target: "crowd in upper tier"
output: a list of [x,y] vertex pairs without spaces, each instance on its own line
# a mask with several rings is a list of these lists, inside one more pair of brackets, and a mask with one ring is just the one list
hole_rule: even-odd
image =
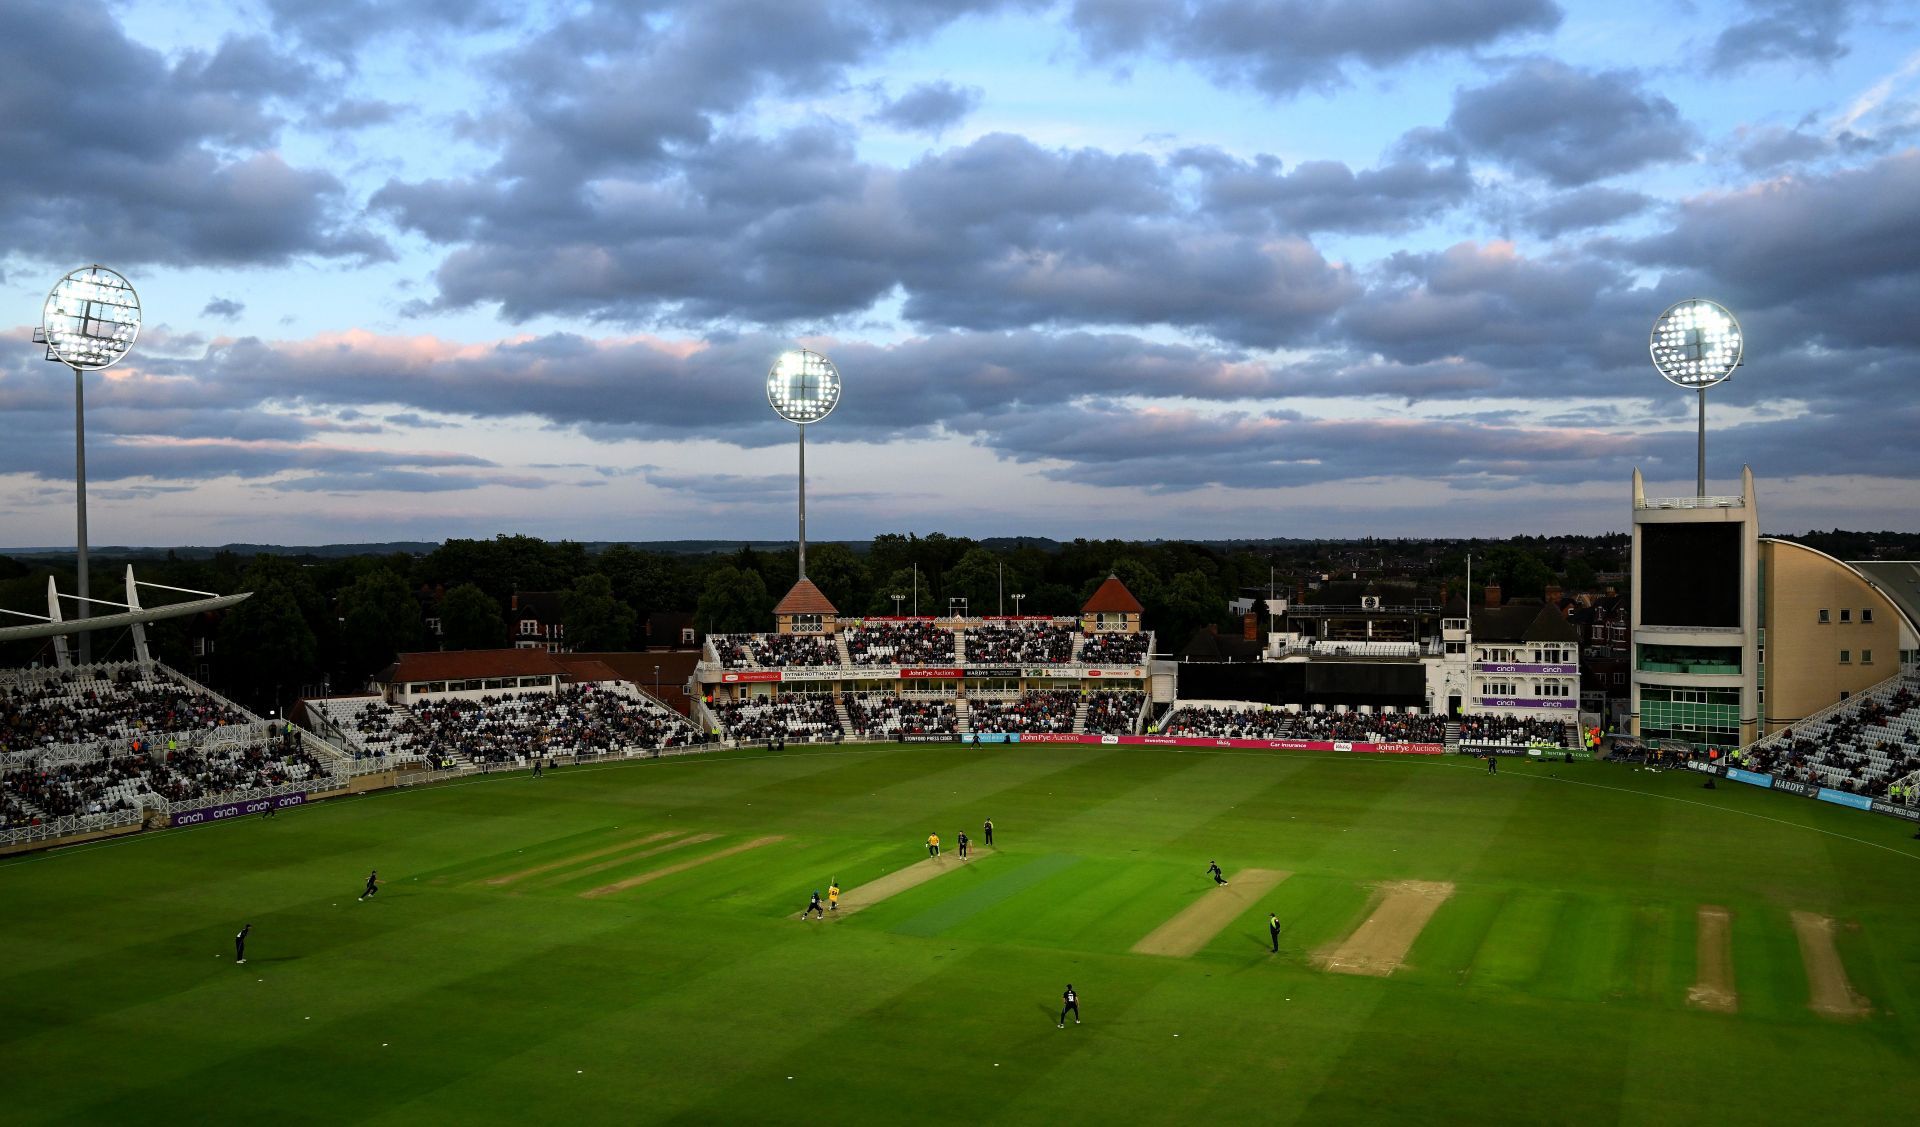
[[1025,622],[1016,620],[1007,622],[989,622],[969,628],[964,635],[967,663],[977,665],[1059,664],[1071,661],[1077,630],[1065,625],[1051,622]]
[[710,639],[723,666],[734,669],[752,667],[778,668],[840,665],[842,660],[832,637],[802,634],[736,634],[732,635],[714,635]]
[[133,739],[162,740],[222,726],[260,721],[210,694],[138,666],[124,665],[55,672],[31,671],[0,679],[0,753],[40,747]]
[[841,636],[852,662],[859,665],[950,666],[956,661],[954,633],[929,622],[909,621],[905,622],[872,622],[843,632]]

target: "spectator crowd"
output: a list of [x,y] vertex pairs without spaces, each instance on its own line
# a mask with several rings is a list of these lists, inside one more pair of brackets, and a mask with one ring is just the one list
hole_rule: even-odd
[[0,752],[99,741],[186,734],[216,727],[254,722],[258,720],[208,694],[147,670],[128,665],[114,670],[80,671],[50,675],[30,674],[0,682]]
[[969,725],[972,731],[980,733],[1041,732],[1065,733],[1073,730],[1079,694],[1069,690],[1035,690],[1009,701],[983,700],[969,703]]
[[954,633],[929,622],[909,621],[905,622],[871,622],[861,627],[843,632],[842,637],[853,663],[859,665],[891,665],[952,666],[956,660]]
[[1071,660],[1075,631],[1063,625],[1049,622],[988,622],[969,628],[965,633],[966,661],[971,665],[1063,664]]

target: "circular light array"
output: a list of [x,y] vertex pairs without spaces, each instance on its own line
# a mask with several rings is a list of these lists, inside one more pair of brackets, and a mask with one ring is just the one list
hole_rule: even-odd
[[1651,334],[1649,347],[1654,366],[1669,381],[1679,386],[1696,389],[1711,386],[1728,378],[1741,361],[1744,345],[1741,327],[1731,312],[1717,303],[1702,299],[1690,299],[1671,306],[1657,319]]
[[767,381],[767,394],[771,406],[783,419],[800,424],[816,422],[830,414],[839,401],[841,388],[838,370],[824,355],[803,349],[782,353],[770,370]]
[[131,350],[141,327],[141,310],[136,292],[125,278],[109,268],[96,265],[74,270],[61,279],[50,292],[44,305],[42,323],[48,349],[58,360],[78,369],[103,369],[113,364]]

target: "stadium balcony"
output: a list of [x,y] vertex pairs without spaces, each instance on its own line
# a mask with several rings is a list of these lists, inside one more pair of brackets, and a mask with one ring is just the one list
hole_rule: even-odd
[[976,665],[1066,664],[1072,661],[1077,626],[1064,619],[1055,622],[987,621],[968,627],[964,633],[966,663]]
[[842,663],[833,639],[816,635],[776,634],[735,634],[711,636],[709,641],[716,658],[725,669],[738,669],[834,666]]
[[1078,657],[1080,664],[1100,666],[1136,665],[1145,661],[1151,650],[1152,632],[1135,633],[1097,633],[1085,635]]
[[832,693],[794,693],[775,697],[753,697],[717,702],[712,707],[724,739],[742,743],[775,741],[800,742],[837,741],[845,737]]
[[844,694],[843,701],[855,736],[868,739],[891,739],[906,735],[952,735],[958,732],[957,706],[953,699],[904,698],[893,694]]
[[853,663],[859,665],[903,666],[950,666],[958,661],[954,631],[922,622],[875,623],[843,631],[840,636]]
[[1017,732],[1070,733],[1074,729],[1080,694],[1070,690],[1036,690],[1027,692],[1012,700],[974,700],[969,703],[969,725],[971,731],[981,733],[1012,733]]
[[1742,749],[1737,766],[1794,780],[1876,798],[1886,798],[1888,786],[1920,770],[1920,671],[1908,666],[1900,674],[1825,711]]

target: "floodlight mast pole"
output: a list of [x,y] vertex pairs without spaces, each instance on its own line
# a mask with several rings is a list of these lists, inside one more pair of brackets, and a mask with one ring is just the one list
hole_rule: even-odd
[[[81,368],[73,366],[75,389],[76,436],[77,586],[78,605],[77,618],[90,618],[88,542],[87,484],[84,428],[84,382]],[[83,631],[78,634],[79,661],[83,666],[91,663],[90,632]]]
[[797,424],[799,435],[798,533],[798,549],[797,562],[798,580],[806,580],[806,509],[805,470],[805,424]]
[[1706,387],[1701,387],[1698,392],[1698,429],[1697,452],[1697,498],[1706,498],[1706,462],[1705,455],[1706,433]]

